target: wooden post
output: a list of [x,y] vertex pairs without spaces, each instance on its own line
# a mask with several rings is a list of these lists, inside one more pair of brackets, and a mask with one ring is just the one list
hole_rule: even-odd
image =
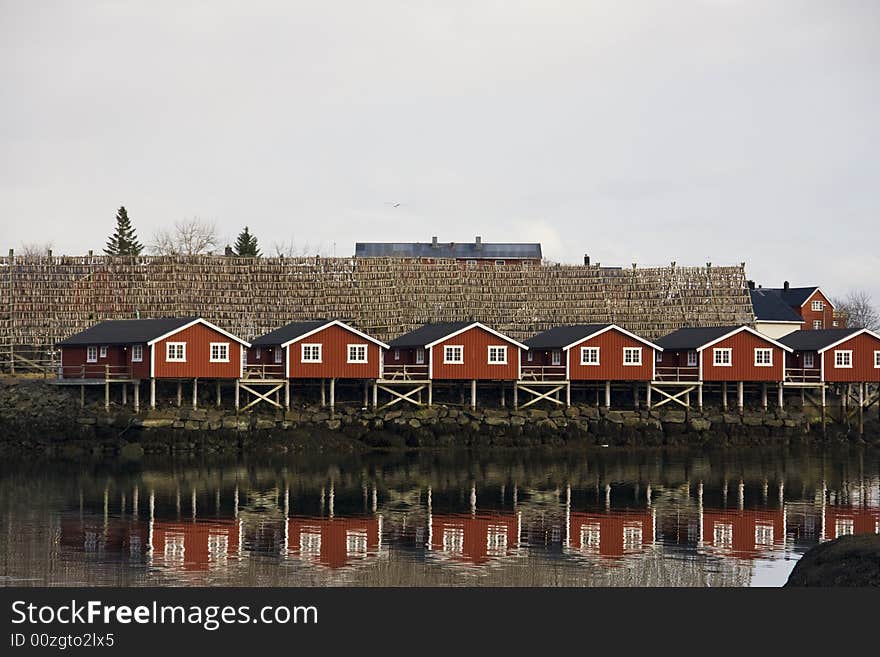
[[193,389],[192,408],[195,409],[197,408],[197,397],[198,385],[197,383],[198,379],[194,377],[193,382]]
[[219,379],[217,379],[216,384],[216,407],[219,408],[221,407],[221,384]]
[[325,379],[322,378],[321,381],[320,385],[321,401],[321,407],[325,407],[326,405],[325,388]]
[[738,406],[739,411],[742,412],[744,407],[744,383],[740,380],[737,384]]
[[139,396],[140,381],[133,384],[134,402],[134,410],[136,413],[139,412],[139,407],[140,403]]
[[605,405],[606,409],[610,408],[611,404],[611,382],[606,380],[605,385]]
[[177,384],[177,406],[181,408],[182,402],[182,381],[178,381]]
[[727,383],[725,380],[722,384],[722,407],[724,411],[728,410],[727,387]]
[[475,379],[471,379],[471,408],[474,409],[476,408],[476,395],[477,383]]
[[784,389],[783,382],[780,382],[778,386],[778,408],[782,411],[784,408],[783,393]]
[[234,403],[236,412],[238,412],[240,405],[240,380],[236,378],[234,388]]
[[336,379],[331,377],[330,382],[330,407],[332,411],[335,407],[335,383]]
[[762,385],[762,405],[765,412],[768,408],[768,386],[765,381]]
[[285,408],[288,412],[290,409],[290,380],[286,378],[285,383]]
[[151,409],[156,409],[156,382],[155,378],[150,378],[150,403]]

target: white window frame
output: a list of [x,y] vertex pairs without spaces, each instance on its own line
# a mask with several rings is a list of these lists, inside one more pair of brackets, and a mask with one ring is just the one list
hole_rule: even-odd
[[100,348],[100,352],[99,356],[103,359],[107,358],[108,351],[108,347],[106,346],[101,346]]
[[[165,362],[186,362],[186,350],[187,342],[167,342],[166,347]],[[181,347],[181,356],[172,356],[172,351],[177,351],[177,347]]]
[[87,354],[86,363],[97,363],[98,359],[98,346],[87,346]]
[[687,352],[686,359],[686,367],[699,367],[699,355],[697,351],[691,350]]
[[132,345],[132,362],[143,362],[143,345]]
[[[444,364],[464,364],[464,345],[444,345]],[[458,359],[450,359],[450,350],[455,350],[458,349]]]
[[811,310],[815,312],[824,312],[825,308],[824,302],[821,300],[814,300],[811,304]]
[[[732,348],[713,348],[713,366],[718,367],[732,367]],[[723,362],[723,357],[726,353],[727,358],[727,362]]]
[[551,353],[551,365],[558,366],[562,364],[562,352],[559,350],[553,350]]
[[815,356],[812,352],[804,353],[803,365],[804,369],[813,369],[815,366]]
[[[319,343],[303,343],[301,346],[301,363],[322,363],[323,349],[323,345]],[[316,357],[312,357],[312,350],[315,350]],[[307,351],[309,356],[307,359]]]
[[[834,350],[834,369],[853,369],[853,350]],[[847,363],[842,365],[837,356],[846,357],[840,360],[847,360]]]
[[[600,366],[600,347],[581,347],[581,365],[588,366]],[[593,355],[595,355],[595,359],[593,359]]]
[[[487,348],[487,363],[490,365],[508,365],[508,357],[507,359],[508,350],[507,346],[501,345],[489,345]],[[503,356],[503,360],[499,359],[493,360],[493,350],[499,351]]]
[[284,353],[284,348],[278,346],[273,349],[274,357],[273,355],[274,364],[282,364],[284,359],[283,357]]
[[[209,346],[209,362],[214,363],[229,363],[230,343],[226,342],[211,342]],[[216,346],[217,350],[217,356],[215,357],[214,352]],[[225,348],[225,358],[221,354]]]
[[[368,363],[368,345],[365,343],[353,343],[347,345],[347,363],[354,364],[364,364]],[[363,350],[363,358],[353,358],[352,353],[353,349],[357,351],[361,349]]]
[[821,330],[824,328],[824,324],[822,320],[814,320],[813,323],[813,330]]
[[[772,348],[754,348],[754,367],[773,367],[773,352]],[[767,362],[760,362],[759,354],[769,354],[769,358]]]
[[880,369],[880,351],[874,351],[874,368],[876,369]]
[[[623,347],[623,366],[642,366],[642,347]],[[628,355],[632,359],[628,363],[627,360]],[[632,360],[633,356],[638,357],[633,359]]]

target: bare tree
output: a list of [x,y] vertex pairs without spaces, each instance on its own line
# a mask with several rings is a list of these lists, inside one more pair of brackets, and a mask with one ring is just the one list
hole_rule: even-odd
[[845,297],[834,299],[835,311],[845,313],[847,317],[847,326],[861,328],[868,328],[874,330],[880,329],[880,313],[874,304],[871,295],[863,290],[850,290]]
[[51,242],[37,243],[22,243],[17,253],[22,256],[26,257],[41,256],[47,256],[49,251],[53,249],[53,243]]
[[161,229],[155,232],[150,248],[155,255],[195,255],[213,252],[217,247],[219,243],[217,228],[214,222],[205,221],[197,217],[180,220],[175,222],[172,229]]

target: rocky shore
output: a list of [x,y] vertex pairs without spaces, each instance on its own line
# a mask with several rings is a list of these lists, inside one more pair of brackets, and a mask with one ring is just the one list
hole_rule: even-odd
[[130,406],[112,405],[109,413],[96,403],[80,409],[78,391],[54,387],[40,380],[6,378],[0,382],[0,453],[80,449],[101,450],[138,452],[213,451],[268,448],[286,450],[309,448],[347,450],[374,448],[559,446],[574,445],[628,445],[637,446],[688,445],[743,445],[827,442],[876,442],[880,434],[875,418],[861,437],[854,427],[830,423],[823,429],[821,419],[802,409],[778,410],[746,409],[743,413],[706,408],[702,413],[666,407],[658,410],[626,410],[577,405],[566,408],[468,408],[445,406],[403,408],[398,406],[376,411],[352,405],[338,407],[334,412],[319,406],[301,406],[286,412],[267,410],[237,415],[232,409],[164,407],[135,414]]

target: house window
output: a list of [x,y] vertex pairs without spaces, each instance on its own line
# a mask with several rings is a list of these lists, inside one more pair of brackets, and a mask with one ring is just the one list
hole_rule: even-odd
[[400,351],[399,349],[395,349],[393,353],[393,356],[395,361],[399,361],[400,359]]
[[87,363],[93,363],[97,362],[98,356],[98,350],[96,346],[87,346]]
[[424,364],[425,360],[425,351],[423,347],[416,348],[415,358],[416,364]]
[[255,360],[261,360],[261,357],[262,351],[261,347],[257,347],[255,351]]
[[301,344],[301,362],[306,363],[322,363],[322,344]]
[[687,367],[698,367],[698,353],[695,351],[687,351]]
[[820,300],[812,301],[811,306],[812,311],[821,312],[825,310],[824,302]]
[[814,320],[813,323],[813,329],[815,330],[819,330],[823,329],[823,321],[821,320]]
[[852,350],[835,350],[834,355],[835,356],[834,363],[835,368],[852,368]]
[[754,352],[755,356],[754,363],[756,367],[769,367],[773,365],[772,353],[772,349],[768,348],[755,348]]
[[581,365],[591,365],[598,366],[600,363],[600,347],[581,347]]
[[463,346],[457,345],[448,345],[444,347],[444,363],[449,364],[463,364]]
[[132,348],[132,362],[143,362],[143,345],[134,345]]
[[507,346],[488,346],[488,364],[507,364]]
[[814,353],[805,353],[803,357],[803,366],[805,369],[814,368]]
[[874,368],[876,369],[880,369],[880,351],[875,351],[874,354]]
[[635,348],[625,347],[623,351],[623,364],[626,366],[640,366],[642,363],[642,347]]
[[348,350],[348,363],[367,363],[367,344],[349,344],[347,348]]
[[277,365],[283,363],[283,358],[284,350],[281,346],[274,348],[274,361]]
[[101,346],[100,349],[100,358],[103,358],[102,359],[107,357],[108,347],[106,346]]
[[229,362],[229,343],[210,343],[210,362]]
[[168,342],[166,345],[166,362],[186,362],[186,342]]
[[551,354],[551,364],[555,366],[561,365],[561,352],[557,350],[553,350]]
[[713,364],[716,366],[725,366],[727,367],[732,366],[732,348],[715,348],[713,351]]

